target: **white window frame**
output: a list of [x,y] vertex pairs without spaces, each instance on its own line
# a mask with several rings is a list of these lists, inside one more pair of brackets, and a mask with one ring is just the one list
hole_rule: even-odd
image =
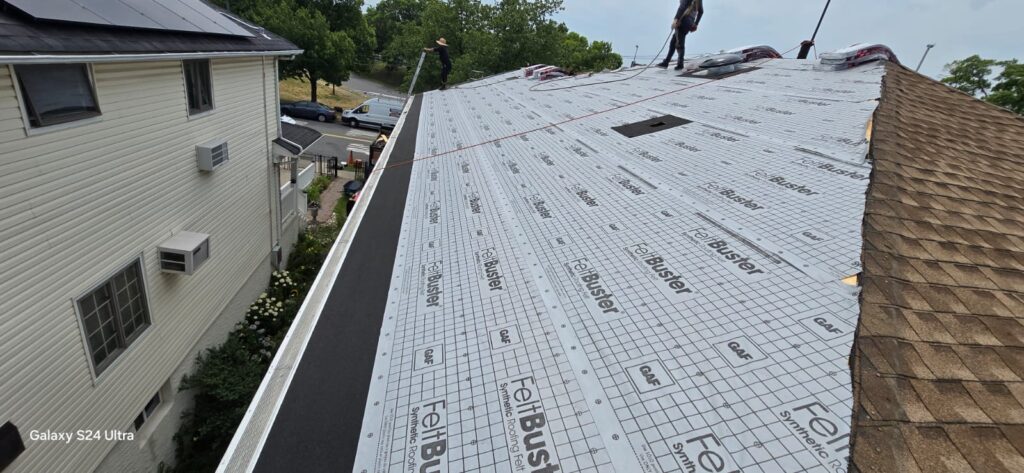
[[[185,102],[184,107],[188,120],[199,119],[211,115],[217,110],[217,106],[214,87],[214,62],[212,58],[194,58],[196,59],[180,60],[179,64],[181,75]],[[188,84],[188,80],[185,68],[185,63],[189,61],[202,61],[206,60],[209,66],[210,88],[210,98],[211,108],[202,112],[193,113],[189,107]]]
[[[133,346],[140,344],[152,330],[154,323],[144,255],[140,253],[130,259],[118,265],[112,270],[104,274],[97,282],[70,299],[80,331],[84,355],[95,386],[119,365]],[[140,286],[145,299],[144,305],[148,318],[148,324],[137,334],[133,336],[119,352],[100,369],[94,361],[88,338],[88,333],[85,323],[84,316],[79,305],[79,301],[102,286],[107,284],[117,275],[133,264],[139,264]]]
[[12,84],[19,107],[23,123],[23,128],[26,136],[33,136],[65,130],[66,130],[97,123],[102,121],[104,116],[101,105],[101,98],[96,84],[93,63],[75,63],[85,65],[95,101],[99,114],[95,116],[67,122],[52,125],[37,127],[33,127],[30,120],[28,108],[21,90],[21,86],[15,69],[15,65],[9,63],[8,68]]

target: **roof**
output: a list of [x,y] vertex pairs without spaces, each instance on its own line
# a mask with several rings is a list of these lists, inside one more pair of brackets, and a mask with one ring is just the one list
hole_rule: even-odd
[[867,198],[864,235],[861,313],[853,360],[855,402],[853,462],[861,472],[1024,471],[1024,267],[1024,118],[981,102],[901,67],[889,66],[884,81],[883,98],[877,112],[871,153],[875,168]]
[[300,155],[317,141],[323,137],[323,133],[308,127],[292,124],[285,122],[281,122],[281,136],[273,141],[295,155]]
[[[255,466],[255,471],[304,470],[400,471],[444,463],[449,471],[505,470],[516,464],[557,465],[560,471],[643,471],[688,469],[693,462],[715,455],[729,471],[835,471],[845,464],[852,400],[849,356],[858,314],[857,289],[839,281],[859,271],[864,198],[870,172],[866,131],[877,104],[884,67],[876,64],[839,72],[815,71],[813,61],[777,60],[749,63],[743,71],[715,80],[655,69],[637,69],[538,83],[518,71],[416,98],[406,111],[375,175],[384,191],[361,200],[259,392],[224,461],[227,467]],[[826,437],[813,430],[826,422],[833,428]]]
[[250,37],[126,28],[50,21],[38,21],[0,0],[0,56],[39,55],[62,55],[66,54],[111,56],[133,54],[212,53],[249,53],[253,52],[295,54],[302,51],[297,46],[267,30],[247,23],[228,13],[216,9],[253,35]]

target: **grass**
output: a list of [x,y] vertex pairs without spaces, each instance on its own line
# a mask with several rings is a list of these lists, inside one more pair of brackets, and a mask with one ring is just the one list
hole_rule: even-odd
[[[321,81],[318,85],[318,102],[331,107],[340,107],[347,110],[356,107],[369,98],[364,94],[349,90],[341,86],[333,87]],[[291,78],[280,81],[280,98],[282,102],[288,102],[310,100],[310,86],[308,80]]]

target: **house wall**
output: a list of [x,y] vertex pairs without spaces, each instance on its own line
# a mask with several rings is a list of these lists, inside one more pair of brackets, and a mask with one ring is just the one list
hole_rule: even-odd
[[[69,443],[30,440],[30,431],[74,432],[83,429],[134,432],[132,422],[149,399],[163,387],[170,397],[142,431],[148,443],[131,442],[131,448],[154,450],[153,458],[164,457],[182,405],[173,399],[181,375],[189,371],[195,353],[206,345],[219,342],[249,304],[254,288],[265,284],[270,267],[269,253],[282,227],[276,224],[276,179],[269,153],[271,140],[277,136],[276,62],[272,57],[212,60],[215,111],[189,119],[180,61],[93,65],[101,119],[57,131],[27,134],[9,68],[0,64],[0,374],[0,423],[11,420],[21,432],[27,448],[6,471],[92,471],[102,462],[118,441],[73,441]],[[94,376],[74,301],[138,256],[142,255],[152,325],[98,376]],[[192,276],[164,274],[158,270],[156,246],[181,230],[210,234],[210,259]],[[212,173],[202,173],[196,168],[195,145],[221,136],[228,139],[231,163]],[[104,463],[118,465],[116,457]]]

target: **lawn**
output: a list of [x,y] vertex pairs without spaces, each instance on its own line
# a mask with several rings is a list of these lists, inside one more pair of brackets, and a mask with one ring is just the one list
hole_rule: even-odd
[[[350,109],[359,105],[369,98],[365,94],[349,90],[341,86],[333,87],[321,81],[318,85],[318,102],[331,107],[340,107],[344,109]],[[305,79],[290,78],[280,81],[280,101],[285,102],[301,101],[310,99],[310,83]]]
[[384,84],[389,85],[397,89],[401,87],[404,81],[405,69],[404,67],[400,66],[393,70],[389,70],[383,62],[375,62],[368,74],[364,74],[366,78],[371,79]]

